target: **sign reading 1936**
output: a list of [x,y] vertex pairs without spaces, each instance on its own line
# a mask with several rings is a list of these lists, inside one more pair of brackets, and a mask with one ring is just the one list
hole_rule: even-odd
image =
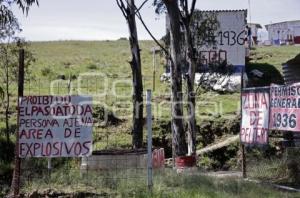
[[218,44],[222,46],[225,45],[231,46],[238,45],[244,45],[245,41],[245,32],[244,30],[238,33],[234,31],[222,31],[218,32],[218,36],[217,37],[219,38],[218,42],[219,42]]
[[271,100],[270,103],[271,107],[270,122],[269,126],[271,130],[272,129],[290,131],[295,131],[300,132],[300,125],[298,121],[300,117],[300,84],[294,84],[289,86],[284,86],[272,85],[270,89]]

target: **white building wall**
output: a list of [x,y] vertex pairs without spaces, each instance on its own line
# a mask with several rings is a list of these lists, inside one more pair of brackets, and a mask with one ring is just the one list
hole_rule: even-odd
[[215,33],[217,44],[216,46],[203,46],[200,51],[214,51],[218,53],[220,52],[227,52],[227,64],[233,65],[237,67],[245,67],[245,60],[246,52],[244,43],[245,35],[246,20],[247,10],[241,10],[239,11],[217,11],[216,13],[217,19],[219,23],[219,29]]
[[266,26],[268,33],[269,37],[268,37],[272,44],[279,44],[288,42],[288,41],[292,36],[292,38],[300,36],[300,21],[289,21],[291,22],[286,22],[278,23],[267,25]]
[[256,24],[249,24],[251,25],[247,25],[251,28],[252,36],[253,37],[258,37],[258,29]]

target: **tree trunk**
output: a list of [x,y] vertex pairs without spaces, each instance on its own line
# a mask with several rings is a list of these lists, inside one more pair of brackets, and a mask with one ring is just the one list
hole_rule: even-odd
[[187,81],[187,99],[188,105],[187,104],[188,119],[188,130],[187,135],[188,151],[188,155],[192,155],[195,154],[196,150],[196,137],[195,130],[196,126],[195,111],[195,94],[194,87],[195,75],[196,61],[194,52],[193,45],[192,37],[190,29],[190,23],[188,18],[187,20],[189,21],[185,21],[185,42],[187,49],[187,53],[186,60],[189,70],[188,68]]
[[180,28],[180,11],[178,7],[178,3],[177,0],[164,0],[169,16],[170,20],[170,47],[171,53],[170,51],[171,59],[171,86],[172,118],[172,129],[174,145],[175,155],[178,156],[182,156],[186,155],[187,151],[185,136],[184,126],[182,92],[182,72],[181,70],[183,61],[182,57],[180,44],[182,40]]
[[133,121],[132,140],[132,144],[134,149],[142,148],[143,144],[143,92],[142,71],[141,66],[140,51],[138,39],[137,32],[135,17],[135,5],[134,0],[127,0],[127,6],[128,16],[127,20],[129,29],[130,39],[129,37],[132,56],[132,59],[130,63],[132,71],[134,93],[133,94]]
[[[19,129],[17,129],[16,133],[15,152],[15,165],[13,175],[11,189],[12,194],[13,192],[13,197],[18,197],[20,189],[20,185],[21,165],[21,160],[19,156]],[[17,102],[19,108],[19,98],[24,96],[24,55],[24,49],[20,49],[19,54],[19,69],[18,74],[19,72],[18,79],[18,97]],[[18,107],[17,126],[19,126],[19,109]]]
[[10,140],[10,136],[9,121],[9,105],[10,101],[8,100],[10,100],[8,87],[8,82],[6,85],[6,96],[7,102],[6,100],[5,115],[5,129],[6,141],[9,142]]
[[5,129],[6,141],[8,142],[10,141],[9,120],[9,110],[10,104],[9,87],[9,69],[8,56],[8,52],[6,49],[5,56],[6,60],[5,61],[5,75],[6,93],[5,91],[6,98],[5,115]]

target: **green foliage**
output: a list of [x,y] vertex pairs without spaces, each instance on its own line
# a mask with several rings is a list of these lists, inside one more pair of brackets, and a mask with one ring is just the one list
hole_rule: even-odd
[[12,2],[16,3],[23,12],[26,12],[26,14],[28,13],[30,6],[33,6],[31,5],[35,4],[39,5],[38,0],[15,0]]
[[[293,58],[300,53],[299,47],[295,46],[280,46],[280,48],[271,46],[273,47],[258,47],[254,50],[251,51],[250,61],[247,66],[246,69],[250,82],[249,86],[268,86],[272,83],[279,84],[283,84],[284,80],[282,76],[282,64]],[[255,69],[256,69],[264,73],[264,76],[261,78],[257,78],[253,76],[250,72]]]
[[14,143],[10,141],[11,142],[7,142],[6,139],[1,136],[0,137],[0,154],[1,152],[0,159],[0,163],[3,162],[9,162],[13,160],[14,154],[13,156],[14,150]]
[[213,46],[217,44],[215,33],[218,29],[220,25],[217,19],[217,17],[215,13],[211,12],[204,12],[196,9],[192,17],[191,28],[193,34],[194,46],[198,51],[200,47],[207,46]]
[[14,143],[10,141],[8,143],[7,140],[3,137],[1,136],[1,132],[0,135],[0,197],[4,197],[4,195],[9,189],[9,187],[11,180],[13,170],[12,161],[14,157]]
[[163,0],[155,0],[153,1],[153,5],[155,8],[155,12],[158,14],[162,14],[166,9],[165,5],[164,4]]
[[3,100],[4,96],[4,91],[2,87],[0,87],[0,100]]
[[46,76],[44,77],[49,76],[50,76],[52,72],[51,68],[47,67],[46,68],[42,68],[41,71],[42,76]]
[[117,40],[122,41],[126,41],[129,40],[125,37],[121,37]]
[[87,68],[87,69],[91,70],[95,70],[98,69],[98,66],[92,63],[88,65]]
[[16,20],[16,16],[15,18],[13,11],[12,13],[12,5],[17,5],[22,11],[24,13],[28,14],[29,9],[33,4],[37,4],[38,6],[38,0],[0,0],[0,26],[6,26],[8,22],[9,23],[10,23]]
[[[50,177],[47,174],[41,175],[31,183],[27,183],[23,188],[23,193],[27,193],[36,190],[40,193],[48,191],[67,194],[76,194],[79,192],[84,193],[89,192],[90,196],[86,195],[83,197],[93,197],[97,196],[114,197],[169,198],[179,198],[183,197],[196,198],[241,198],[239,197],[250,198],[257,196],[269,198],[295,197],[299,194],[291,193],[281,192],[264,185],[258,185],[254,183],[246,182],[242,180],[226,178],[216,178],[204,176],[196,171],[194,175],[186,174],[178,174],[169,169],[154,171],[154,185],[152,191],[148,191],[146,183],[145,172],[137,172],[133,170],[127,170],[126,173],[122,170],[116,171],[91,171],[81,174],[78,169],[60,169],[53,171]],[[51,190],[48,189],[50,185]]]

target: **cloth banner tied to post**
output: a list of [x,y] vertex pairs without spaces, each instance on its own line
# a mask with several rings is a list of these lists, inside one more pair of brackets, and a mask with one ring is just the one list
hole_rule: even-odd
[[26,96],[19,99],[19,157],[23,158],[30,157],[78,157],[87,156],[92,153],[92,127],[93,123],[92,112],[92,97],[86,96]]
[[268,144],[269,112],[270,105],[269,104],[270,100],[269,99],[269,95],[270,87],[262,87],[258,88],[251,88],[243,89],[241,101],[242,115],[240,135],[240,139],[243,144],[259,145],[263,145]]

